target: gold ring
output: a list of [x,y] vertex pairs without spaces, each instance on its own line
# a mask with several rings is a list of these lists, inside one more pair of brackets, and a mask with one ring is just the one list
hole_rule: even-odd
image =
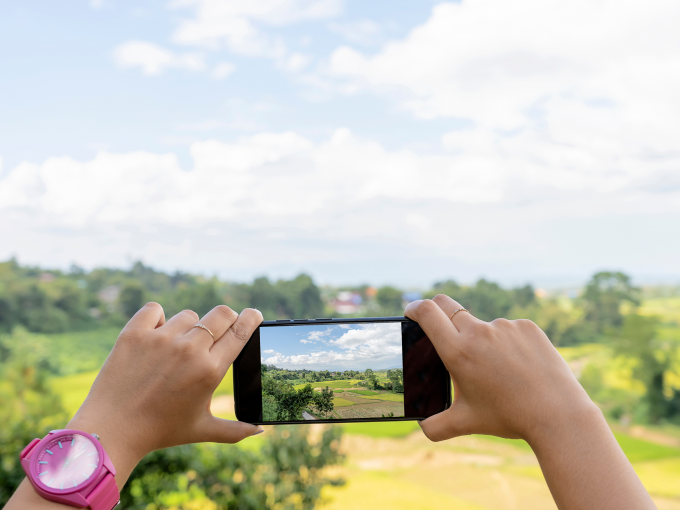
[[210,334],[213,339],[213,342],[215,342],[215,338],[212,332],[207,327],[202,324],[198,323],[191,328],[200,328],[206,331]]
[[450,320],[452,320],[455,315],[459,312],[463,311],[469,313],[470,313],[468,310],[462,307],[456,310],[449,316]]

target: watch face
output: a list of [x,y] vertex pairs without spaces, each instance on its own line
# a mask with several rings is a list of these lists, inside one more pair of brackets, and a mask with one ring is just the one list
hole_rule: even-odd
[[68,490],[79,486],[89,481],[90,477],[98,467],[100,462],[99,454],[93,439],[81,434],[70,434],[56,437],[40,450],[36,452],[37,458],[37,476],[41,483],[51,489]]

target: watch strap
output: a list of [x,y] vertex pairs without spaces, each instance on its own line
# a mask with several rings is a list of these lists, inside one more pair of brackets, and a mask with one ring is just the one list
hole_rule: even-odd
[[113,475],[111,473],[107,473],[103,479],[99,483],[86,498],[92,510],[112,510],[120,501],[120,494]]

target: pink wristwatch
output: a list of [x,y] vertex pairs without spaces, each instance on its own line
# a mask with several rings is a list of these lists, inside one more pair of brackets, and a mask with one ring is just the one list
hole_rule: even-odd
[[97,434],[88,434],[80,430],[52,430],[44,439],[34,439],[21,453],[21,464],[29,480],[40,496],[51,501],[81,508],[90,508],[94,510],[111,510],[120,503],[120,494],[114,478],[116,472],[114,467],[99,441]]

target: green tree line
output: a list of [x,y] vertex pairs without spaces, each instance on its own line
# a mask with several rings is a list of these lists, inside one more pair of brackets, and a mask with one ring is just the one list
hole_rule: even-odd
[[[273,281],[261,276],[250,283],[235,283],[181,272],[165,273],[136,262],[129,270],[102,268],[86,271],[74,265],[68,272],[20,265],[15,259],[0,263],[0,331],[10,332],[19,327],[32,332],[51,333],[122,326],[146,301],[155,300],[162,304],[168,317],[188,307],[202,315],[218,304],[225,303],[237,310],[247,307],[256,307],[262,311],[265,319],[310,318],[333,315],[329,297],[343,289],[321,288],[308,275],[302,274],[292,279]],[[646,387],[645,403],[650,421],[675,418],[680,414],[677,394],[667,384],[667,373],[675,358],[675,343],[661,340],[658,332],[661,325],[659,318],[638,316],[637,310],[641,300],[641,290],[632,284],[630,277],[620,272],[603,272],[596,273],[587,283],[579,296],[572,299],[557,297],[538,297],[530,285],[506,289],[496,283],[481,279],[468,286],[449,280],[438,282],[422,295],[429,298],[441,292],[454,297],[480,319],[491,320],[499,317],[531,319],[539,325],[555,345],[561,347],[592,343],[611,344],[613,356],[629,359],[637,366],[632,375]],[[347,289],[361,296],[364,303],[360,315],[401,315],[405,304],[404,291],[388,285],[377,289],[364,285]],[[324,378],[317,374],[310,377],[309,382],[315,383]]]

